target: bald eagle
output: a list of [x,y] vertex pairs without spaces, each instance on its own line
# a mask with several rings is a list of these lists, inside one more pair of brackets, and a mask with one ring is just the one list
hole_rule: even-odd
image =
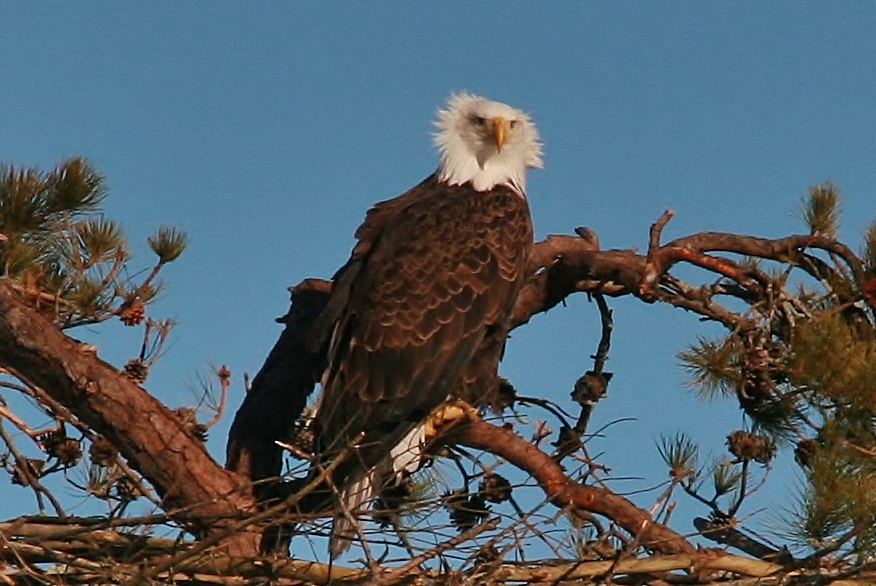
[[[356,233],[357,243],[347,264],[335,275],[329,304],[314,329],[315,344],[327,344],[327,365],[322,378],[323,393],[316,416],[317,464],[323,467],[345,452],[330,481],[341,494],[346,515],[336,518],[333,554],[348,547],[353,514],[371,500],[386,471],[416,468],[420,424],[431,411],[463,387],[464,372],[478,349],[492,340],[501,355],[513,306],[522,284],[533,243],[533,230],[525,193],[526,169],[542,167],[542,151],[537,129],[527,114],[508,105],[469,94],[451,95],[445,110],[439,111],[435,141],[441,156],[437,171],[400,197],[375,204]],[[355,451],[346,450],[357,438],[361,438]],[[464,397],[478,404],[480,397]]]

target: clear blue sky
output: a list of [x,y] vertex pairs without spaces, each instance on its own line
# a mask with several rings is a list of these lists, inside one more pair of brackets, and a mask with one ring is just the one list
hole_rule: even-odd
[[[108,177],[107,215],[124,223],[144,267],[151,261],[144,239],[163,223],[188,231],[191,249],[166,271],[167,291],[152,315],[180,320],[169,350],[145,386],[173,407],[193,401],[188,389],[208,363],[227,364],[236,377],[228,415],[211,433],[210,450],[222,460],[228,423],[242,398],[242,372],[256,373],[281,328],[272,321],[287,309],[287,287],[309,276],[328,277],[347,258],[353,233],[371,203],[400,194],[435,169],[436,158],[430,135],[435,111],[452,91],[469,90],[528,110],[538,124],[545,142],[546,169],[531,172],[528,189],[538,237],[590,226],[606,248],[646,247],[648,226],[667,208],[677,210],[666,237],[706,230],[727,230],[776,237],[804,229],[795,214],[808,185],[830,179],[844,190],[846,211],[842,236],[853,242],[876,212],[876,6],[869,2],[667,3],[610,2],[484,3],[244,3],[20,3],[6,6],[0,24],[0,161],[48,168],[64,157],[83,154]],[[591,446],[618,477],[645,474],[645,479],[614,484],[619,491],[648,487],[667,478],[654,447],[658,435],[685,430],[720,454],[724,436],[742,423],[733,402],[699,403],[687,390],[674,354],[698,334],[716,332],[685,312],[623,299],[613,301],[616,325],[609,368],[616,372],[609,398],[597,407],[592,428],[624,416],[637,419],[614,427]],[[589,364],[599,331],[596,309],[580,297],[514,333],[503,370],[521,391],[568,403],[568,391]],[[100,347],[100,356],[120,366],[138,351],[137,337],[113,324],[85,334]],[[19,487],[0,484],[0,519],[31,510],[31,496]],[[787,492],[764,493],[760,507],[784,506]],[[634,497],[648,508],[656,494]]]

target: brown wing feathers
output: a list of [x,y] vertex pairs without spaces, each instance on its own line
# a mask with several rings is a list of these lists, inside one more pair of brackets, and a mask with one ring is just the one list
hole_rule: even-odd
[[350,482],[385,455],[425,414],[444,400],[460,382],[462,373],[489,328],[504,328],[522,279],[532,241],[532,231],[525,199],[502,186],[481,194],[468,186],[449,187],[432,177],[401,197],[376,205],[356,235],[360,240],[345,270],[353,277],[336,279],[334,295],[343,298],[336,306],[338,324],[330,354],[323,401],[318,417],[323,457],[330,457],[364,430],[366,444],[373,447],[360,451],[361,462],[337,479],[342,483]]

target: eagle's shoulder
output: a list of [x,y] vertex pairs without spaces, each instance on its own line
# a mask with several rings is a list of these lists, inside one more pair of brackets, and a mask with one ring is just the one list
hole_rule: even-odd
[[418,202],[436,196],[436,189],[440,184],[435,173],[425,179],[419,184],[397,197],[379,202],[369,209],[363,222],[356,230],[355,235],[357,241],[351,256],[351,260],[355,260],[368,252],[385,227],[392,224],[394,220],[408,208]]

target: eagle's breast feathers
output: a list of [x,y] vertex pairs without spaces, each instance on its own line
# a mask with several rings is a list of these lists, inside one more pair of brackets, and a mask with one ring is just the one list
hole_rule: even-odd
[[403,197],[407,203],[381,215],[381,226],[365,224],[360,228],[356,276],[344,293],[347,302],[333,335],[325,394],[320,413],[320,435],[338,443],[329,450],[338,450],[362,430],[366,433],[365,446],[393,444],[430,410],[453,393],[468,362],[490,328],[505,329],[524,275],[533,239],[527,200],[512,189],[500,186],[486,192],[475,191],[470,185],[448,186],[432,176]]

